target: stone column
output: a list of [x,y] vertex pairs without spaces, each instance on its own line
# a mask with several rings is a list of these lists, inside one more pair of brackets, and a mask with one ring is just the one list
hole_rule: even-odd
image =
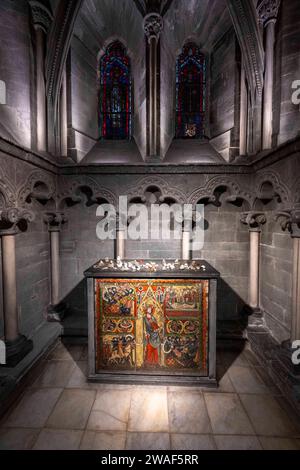
[[265,66],[264,87],[263,110],[263,149],[268,149],[272,148],[273,118],[273,98],[274,76],[274,56],[275,34],[275,25],[281,0],[261,0],[257,7],[260,20],[264,27],[265,33]]
[[36,54],[36,88],[37,110],[37,149],[40,151],[47,151],[47,119],[45,81],[45,53],[46,37],[53,19],[51,12],[43,3],[36,0],[28,0],[31,7],[33,25],[35,30]]
[[246,78],[244,65],[244,61],[242,59],[241,68],[241,83],[240,96],[241,94],[240,101],[240,155],[247,155],[247,137],[248,115],[248,96],[246,82]]
[[290,340],[291,344],[295,340],[300,340],[300,204],[297,204],[293,210],[280,213],[275,217],[283,219],[281,225],[283,230],[289,230],[290,233],[293,240],[293,269],[292,292],[292,313],[291,336]]
[[149,47],[149,153],[150,157],[157,156],[158,150],[158,138],[157,134],[158,112],[158,100],[157,77],[157,50],[159,37],[163,27],[163,20],[159,13],[148,13],[144,19],[144,30],[148,39]]
[[47,212],[44,216],[44,220],[47,225],[50,236],[50,249],[51,293],[50,304],[48,308],[47,321],[61,321],[66,310],[66,305],[61,302],[61,297],[60,284],[61,280],[60,271],[60,233],[62,225],[66,222],[66,218],[63,212]]
[[183,222],[182,229],[182,255],[181,253],[182,260],[190,260],[191,256],[191,240],[192,230],[193,218],[193,214],[192,212],[189,214],[185,213],[185,218]]
[[60,124],[61,152],[61,156],[66,157],[68,154],[68,133],[67,110],[67,82],[66,71],[65,68],[62,77],[61,91],[60,104]]
[[261,226],[266,222],[266,218],[264,213],[260,212],[246,212],[241,215],[241,222],[249,227],[250,240],[249,269],[249,304],[252,313],[256,314],[260,314],[260,301],[259,296],[260,274],[260,244]]
[[33,215],[30,211],[26,211],[15,208],[11,208],[0,212],[0,235],[2,243],[2,268],[3,290],[4,326],[4,332],[6,348],[6,366],[13,367],[21,361],[33,348],[33,343],[24,336],[20,334],[19,327],[18,309],[17,302],[17,287],[16,264],[16,257],[15,238],[19,231],[19,224],[22,222],[29,222],[34,219]]
[[44,70],[45,38],[43,30],[40,28],[36,28],[36,55],[37,89],[37,149],[40,151],[47,151],[46,136],[46,98],[45,85]]
[[126,226],[121,220],[119,215],[117,215],[116,228],[116,258],[120,258],[122,261],[125,257],[125,244]]

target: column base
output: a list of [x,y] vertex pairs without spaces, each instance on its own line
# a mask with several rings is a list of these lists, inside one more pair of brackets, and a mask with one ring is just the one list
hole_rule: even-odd
[[264,318],[263,315],[263,311],[258,307],[252,307],[248,305],[247,305],[243,307],[243,312],[248,318],[248,322],[247,329],[251,329],[252,331],[256,331],[258,332],[262,330],[265,326]]
[[68,305],[62,302],[61,303],[54,305],[49,305],[47,311],[47,321],[50,322],[61,322],[63,319],[67,311]]
[[33,341],[28,339],[24,335],[19,335],[17,339],[13,341],[5,341],[6,347],[6,364],[2,367],[15,367],[33,348]]

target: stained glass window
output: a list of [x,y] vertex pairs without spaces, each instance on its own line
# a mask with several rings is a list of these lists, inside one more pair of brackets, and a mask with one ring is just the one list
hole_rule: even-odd
[[130,60],[127,55],[125,47],[117,40],[107,47],[105,54],[102,57],[100,63],[100,104],[99,108],[100,114],[100,134],[103,139],[129,139],[131,135],[131,116],[132,100]]
[[176,70],[176,138],[200,138],[204,136],[204,130],[206,103],[206,60],[204,55],[200,50],[198,46],[192,43],[187,43],[183,48],[182,52],[177,59]]

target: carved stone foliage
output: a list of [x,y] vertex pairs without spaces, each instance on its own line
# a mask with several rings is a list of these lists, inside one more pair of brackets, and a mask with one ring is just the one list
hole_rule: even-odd
[[114,194],[109,190],[100,186],[97,181],[89,177],[83,177],[74,179],[63,178],[60,182],[60,188],[65,188],[60,190],[57,196],[57,206],[60,210],[67,207],[71,207],[77,204],[85,201],[86,205],[90,206],[92,205],[104,203],[109,203],[116,206],[117,200]]
[[250,211],[250,212],[241,213],[240,222],[248,226],[249,230],[254,230],[256,231],[261,229],[262,225],[264,225],[267,221],[265,213],[261,212]]
[[3,235],[11,233],[17,233],[18,230],[23,230],[23,225],[33,221],[35,217],[33,212],[27,209],[23,209],[12,207],[4,210],[0,212],[0,235]]
[[143,25],[145,34],[147,37],[149,41],[154,37],[157,41],[163,28],[163,20],[160,14],[158,13],[150,13],[145,16]]
[[50,212],[46,212],[44,215],[44,221],[47,225],[48,229],[49,232],[54,231],[60,231],[62,227],[62,225],[66,223],[67,222],[67,218],[64,212],[58,211],[54,211]]
[[35,27],[36,28],[40,28],[47,34],[51,26],[53,20],[53,16],[49,5],[47,6],[44,1],[44,3],[40,1],[34,0],[29,0],[29,3],[31,8],[33,23]]
[[275,21],[277,18],[278,13],[280,5],[280,0],[260,0],[257,7],[257,11],[259,16],[260,22],[265,25],[271,20]]
[[288,230],[293,238],[300,238],[300,203],[297,203],[293,209],[287,210],[282,212],[278,212],[275,217],[276,220],[279,220],[281,227],[284,231]]

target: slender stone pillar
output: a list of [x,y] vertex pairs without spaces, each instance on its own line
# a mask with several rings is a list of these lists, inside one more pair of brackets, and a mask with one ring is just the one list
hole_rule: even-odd
[[250,238],[249,273],[249,304],[252,313],[256,314],[260,314],[260,301],[259,296],[260,274],[260,246],[261,226],[266,222],[266,218],[264,213],[258,212],[246,212],[241,215],[241,222],[248,226],[249,230]]
[[33,215],[30,211],[26,211],[15,208],[11,208],[0,212],[0,235],[2,243],[2,268],[3,290],[4,326],[4,332],[6,348],[6,366],[13,367],[23,359],[33,348],[33,343],[24,336],[20,334],[17,301],[17,287],[16,264],[16,257],[15,238],[19,231],[18,224],[23,221],[28,222],[33,220]]
[[53,17],[51,12],[44,3],[37,0],[28,0],[31,7],[33,25],[35,30],[36,54],[36,88],[37,110],[37,149],[40,151],[47,151],[47,116],[45,82],[45,51],[46,37],[52,22]]
[[159,150],[157,130],[158,116],[158,99],[157,76],[157,50],[159,37],[163,27],[163,20],[159,13],[150,13],[144,17],[144,30],[148,39],[149,47],[149,153],[150,157],[157,156]]
[[47,151],[46,128],[46,100],[45,83],[44,70],[45,66],[44,62],[45,50],[45,36],[43,30],[40,28],[36,28],[36,62],[37,84],[37,147],[39,151]]
[[277,214],[276,219],[282,218],[281,226],[283,230],[289,230],[290,233],[293,240],[293,264],[292,297],[292,312],[291,335],[290,341],[291,343],[295,340],[300,340],[300,204],[296,204],[295,209]]
[[247,137],[248,115],[248,96],[246,82],[245,70],[243,61],[242,59],[241,70],[241,79],[240,102],[240,155],[247,155]]
[[192,212],[190,213],[185,213],[185,218],[183,222],[182,229],[182,254],[181,256],[183,260],[190,260],[191,256],[191,242],[192,230],[193,218],[193,214]]
[[66,218],[63,212],[47,212],[44,216],[44,220],[47,225],[50,236],[50,247],[51,279],[51,293],[50,304],[48,308],[48,313],[47,317],[48,321],[61,321],[64,315],[67,306],[61,302],[61,297],[60,284],[61,280],[60,271],[60,233],[62,225],[66,222]]
[[116,252],[115,254],[116,258],[124,259],[125,257],[125,252],[126,232],[126,226],[123,220],[123,224],[122,222],[119,214],[117,214],[116,229]]
[[61,138],[61,156],[66,157],[68,154],[68,134],[67,111],[67,85],[66,70],[64,70],[62,78],[61,92],[60,105],[60,120],[61,134],[60,132]]
[[265,68],[264,87],[263,110],[263,149],[268,149],[272,148],[273,118],[273,98],[274,76],[274,56],[275,34],[275,25],[281,0],[261,0],[257,7],[260,20],[264,27],[265,33]]

